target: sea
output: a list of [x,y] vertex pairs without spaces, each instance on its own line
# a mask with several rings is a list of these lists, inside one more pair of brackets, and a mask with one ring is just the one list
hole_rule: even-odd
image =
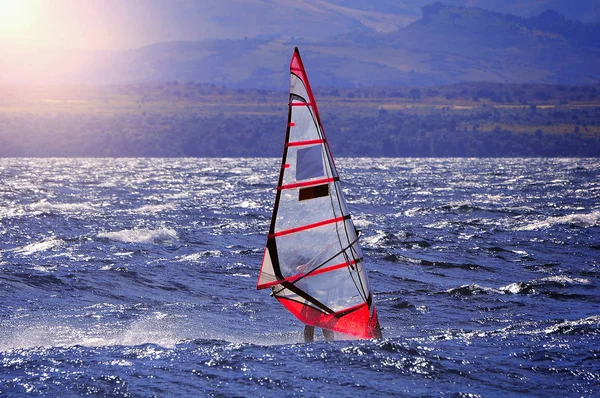
[[166,159],[162,158],[76,159],[0,158],[0,396],[5,397],[397,397],[600,397],[600,159],[411,159],[341,158],[336,161],[349,207],[358,228],[383,332],[382,340],[355,340],[337,334],[335,341],[303,342],[302,325],[265,290],[255,290],[273,205],[280,161],[273,158]]

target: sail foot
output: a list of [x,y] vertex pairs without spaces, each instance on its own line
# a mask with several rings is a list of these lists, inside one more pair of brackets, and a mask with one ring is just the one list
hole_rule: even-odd
[[375,308],[373,308],[372,314],[367,303],[362,304],[351,309],[331,314],[326,314],[316,309],[299,302],[282,297],[276,297],[284,307],[305,324],[349,335],[363,339],[380,338],[381,334]]

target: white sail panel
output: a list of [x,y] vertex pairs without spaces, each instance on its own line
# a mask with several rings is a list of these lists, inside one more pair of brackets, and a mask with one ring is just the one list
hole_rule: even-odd
[[262,286],[269,285],[278,280],[275,274],[269,251],[268,249],[265,249],[261,270],[257,284],[257,286]]
[[[289,147],[287,153],[285,160],[282,185],[278,189],[285,189],[297,187],[310,186],[311,182],[317,185],[326,179],[332,179],[333,175],[331,167],[326,160],[325,154],[323,153],[324,145],[313,145],[309,147],[305,146],[299,146]],[[311,154],[306,152],[307,149],[312,150]],[[299,158],[298,153],[305,156]],[[298,166],[305,167],[302,169],[298,169]]]
[[319,227],[276,238],[279,261],[279,265],[282,276],[287,277],[293,276],[299,273],[305,273],[317,267],[325,267],[330,263],[339,263],[345,260],[339,243],[336,223],[333,223]]
[[292,70],[290,74],[290,96],[292,99],[296,96],[302,98],[305,102],[309,102],[310,96],[303,80]]
[[[299,200],[300,188],[295,189],[287,189],[282,191],[279,202],[280,206],[280,210],[278,213],[275,226],[275,232],[279,232],[309,224],[313,224],[326,219],[331,219],[342,215],[342,209],[338,201],[332,201],[330,195],[320,197],[316,197],[308,200]],[[335,190],[335,183],[332,182],[327,184],[327,189],[330,193]]]

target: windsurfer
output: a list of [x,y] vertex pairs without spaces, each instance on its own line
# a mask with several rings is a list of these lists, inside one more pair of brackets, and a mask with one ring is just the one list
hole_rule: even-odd
[[[339,177],[320,118],[316,103],[297,47],[290,62],[290,88],[288,106],[288,120],[274,206],[261,268],[257,283],[257,289],[271,288],[273,296],[303,324],[310,324],[304,329],[305,342],[314,341],[315,327],[323,329],[324,340],[333,341],[333,329],[338,333],[365,339],[379,336],[375,306],[366,270],[362,264],[362,255],[354,225],[344,198]],[[303,220],[305,213],[310,214]]]
[[[310,325],[305,325],[304,332],[304,337],[305,343],[314,342],[314,326]],[[322,329],[322,332],[324,337],[326,341],[334,341],[334,335],[333,331],[326,329]]]

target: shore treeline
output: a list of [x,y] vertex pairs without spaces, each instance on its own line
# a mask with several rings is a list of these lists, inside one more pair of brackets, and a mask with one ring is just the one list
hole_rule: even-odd
[[[422,88],[322,90],[317,94],[327,135],[336,156],[396,157],[600,157],[600,103],[597,86],[570,88],[562,86],[486,85],[470,85]],[[118,99],[105,90],[100,94],[80,94],[72,104],[63,98],[60,107],[38,109],[33,97],[23,103],[7,102],[0,112],[0,157],[277,157],[281,155],[287,117],[286,96],[281,93],[234,90],[213,87],[210,96],[196,95],[194,89],[207,89],[199,85],[169,84],[144,89],[139,87],[118,88]],[[244,109],[234,104],[248,104]]]

